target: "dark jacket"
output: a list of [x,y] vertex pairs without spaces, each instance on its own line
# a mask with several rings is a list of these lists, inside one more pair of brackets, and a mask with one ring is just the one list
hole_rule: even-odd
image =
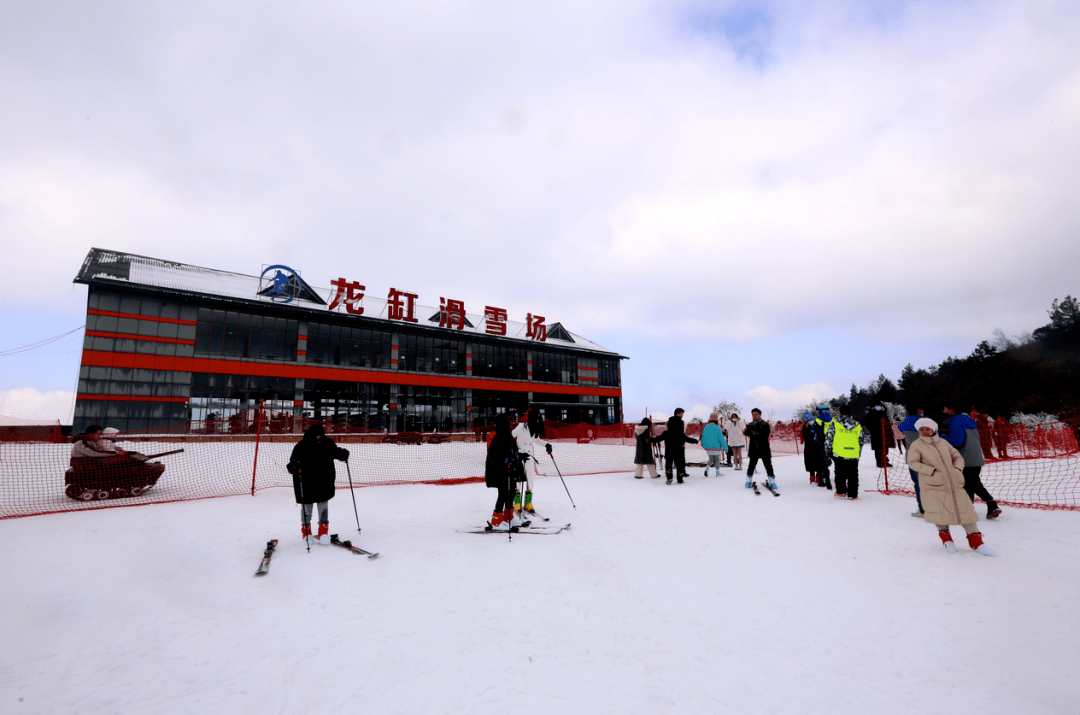
[[293,476],[294,492],[297,504],[310,504],[328,500],[334,497],[336,473],[334,460],[345,461],[350,457],[348,450],[338,447],[334,441],[325,435],[322,426],[316,425],[309,428],[300,442],[294,446],[287,469]]
[[660,437],[665,443],[666,452],[671,455],[684,451],[686,443],[698,444],[698,440],[686,436],[684,424],[681,418],[673,415],[668,421],[665,432]]
[[503,435],[496,431],[488,446],[485,467],[485,482],[487,487],[494,488],[506,488],[515,482],[526,480],[522,462],[518,453],[517,442],[509,433]]
[[651,437],[651,426],[638,425],[635,427],[636,437],[636,447],[634,464],[655,464],[653,444],[660,439]]
[[884,410],[871,410],[866,416],[862,422],[864,429],[868,432],[872,449],[877,452],[883,451],[884,448],[890,448],[895,446],[895,438],[891,424]]
[[751,456],[757,455],[771,457],[771,449],[769,443],[770,427],[768,422],[759,418],[750,422],[744,430],[744,434],[749,438],[749,444],[748,455]]
[[805,470],[814,475],[824,470],[824,441],[816,423],[810,422],[803,424],[801,433],[804,446],[803,453]]

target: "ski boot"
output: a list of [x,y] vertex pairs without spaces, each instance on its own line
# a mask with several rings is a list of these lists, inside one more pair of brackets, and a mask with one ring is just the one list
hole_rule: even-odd
[[505,512],[501,511],[494,511],[490,521],[490,526],[488,530],[504,532],[509,530],[509,523],[503,520]]
[[986,556],[998,556],[997,552],[987,545],[983,543],[981,532],[976,532],[967,536],[970,547],[977,552]]
[[317,540],[320,545],[331,545],[331,540],[328,531],[328,523],[319,523],[318,536]]

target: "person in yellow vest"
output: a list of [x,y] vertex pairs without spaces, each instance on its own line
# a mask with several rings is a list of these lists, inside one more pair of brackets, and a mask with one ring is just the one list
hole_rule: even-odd
[[826,439],[826,454],[831,455],[835,468],[835,481],[836,491],[833,497],[853,500],[858,499],[858,462],[862,446],[869,442],[869,436],[859,423],[852,418],[850,407],[845,405],[839,408],[840,417],[829,423]]

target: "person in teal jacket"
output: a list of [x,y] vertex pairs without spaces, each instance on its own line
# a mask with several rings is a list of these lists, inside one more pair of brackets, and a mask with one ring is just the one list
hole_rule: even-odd
[[710,414],[709,421],[702,431],[701,444],[708,456],[704,476],[709,477],[709,467],[715,467],[715,473],[718,477],[720,468],[723,464],[729,446],[719,425],[719,415],[715,412]]

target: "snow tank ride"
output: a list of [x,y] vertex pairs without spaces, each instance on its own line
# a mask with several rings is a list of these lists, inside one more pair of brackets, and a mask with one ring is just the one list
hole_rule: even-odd
[[123,455],[117,454],[106,457],[71,457],[70,467],[65,474],[65,494],[72,499],[87,501],[139,496],[157,484],[166,467],[160,462],[151,462],[152,459],[181,452],[183,448],[152,455],[145,455],[135,452],[129,452]]

